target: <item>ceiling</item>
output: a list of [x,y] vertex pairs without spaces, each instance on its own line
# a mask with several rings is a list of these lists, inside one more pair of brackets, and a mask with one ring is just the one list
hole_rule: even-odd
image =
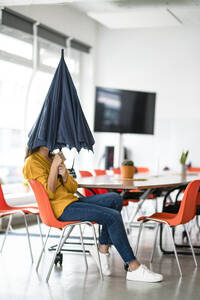
[[0,6],[25,5],[36,5],[41,4],[52,5],[59,4],[57,5],[69,6],[81,11],[96,21],[105,26],[112,29],[136,28],[162,27],[192,25],[200,25],[200,0],[127,0],[0,0]]

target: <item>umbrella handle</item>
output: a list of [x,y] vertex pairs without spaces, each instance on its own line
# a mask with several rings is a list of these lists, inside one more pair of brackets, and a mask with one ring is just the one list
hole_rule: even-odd
[[74,167],[75,158],[74,157],[71,169],[75,168]]

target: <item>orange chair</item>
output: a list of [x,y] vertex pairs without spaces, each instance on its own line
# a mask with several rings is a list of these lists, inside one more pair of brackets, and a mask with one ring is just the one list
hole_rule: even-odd
[[87,171],[83,170],[85,171],[81,170],[79,170],[79,173],[81,177],[92,177],[93,176],[91,172]]
[[[47,241],[52,227],[55,228],[60,229],[62,232],[60,236],[59,242],[51,263],[46,279],[47,283],[48,282],[57,254],[60,252],[64,244],[75,226],[79,224],[80,234],[80,238],[83,250],[84,257],[86,268],[88,268],[83,239],[81,227],[82,224],[87,224],[92,226],[93,232],[94,241],[96,246],[96,250],[98,254],[98,261],[100,272],[101,277],[103,280],[103,277],[98,249],[97,243],[96,234],[93,222],[87,221],[84,222],[80,221],[62,222],[57,219],[54,215],[48,196],[44,187],[41,183],[35,180],[28,180],[35,195],[39,210],[39,212],[42,222],[49,227],[45,242],[43,247],[37,264],[36,269],[38,272],[39,265],[46,246]],[[64,236],[65,231],[69,226],[70,228],[65,237]]]
[[136,171],[139,173],[146,173],[150,171],[149,168],[145,167],[136,167]]
[[104,169],[94,169],[94,172],[96,176],[106,175],[106,170]]
[[[83,192],[83,196],[87,197],[89,196],[93,196],[91,195],[97,194],[97,189],[91,189],[91,190],[83,188],[82,190]],[[91,177],[93,176],[92,173],[88,172],[90,171],[85,171],[79,170],[79,173],[81,177]]]
[[121,172],[120,168],[112,168],[111,171],[112,169],[113,173],[117,175],[117,174],[121,174]]
[[30,241],[30,237],[28,229],[28,223],[27,225],[26,215],[31,214],[36,215],[37,220],[39,227],[40,234],[43,244],[42,234],[40,224],[38,207],[32,206],[20,206],[22,207],[10,206],[8,205],[5,199],[1,185],[0,186],[0,217],[5,217],[3,216],[9,215],[10,216],[2,244],[0,252],[2,252],[9,230],[11,225],[12,219],[13,214],[19,213],[23,214],[24,218],[28,241],[31,258],[31,259],[33,263],[33,257],[31,245]]
[[[99,194],[108,193],[108,190],[107,189],[103,189],[93,188],[91,190],[83,188],[83,194],[85,197],[92,196],[95,194]],[[79,173],[81,177],[91,177],[93,176],[91,172],[83,170],[79,170]]]
[[[149,168],[145,167],[135,167],[137,172],[140,173],[146,173],[150,171]],[[113,173],[117,175],[117,174],[121,174],[121,172],[120,168],[112,168],[111,171],[112,169]]]
[[188,166],[187,171],[192,172],[200,172],[200,167],[189,167]]
[[170,229],[170,227],[172,228],[182,224],[184,227],[187,234],[188,240],[191,248],[195,266],[197,266],[196,258],[187,227],[186,223],[192,220],[196,214],[196,210],[197,204],[198,194],[200,186],[200,180],[195,180],[190,182],[185,190],[183,198],[180,205],[180,208],[177,214],[169,213],[162,212],[156,213],[150,216],[143,216],[137,219],[141,222],[138,237],[136,245],[135,254],[137,255],[138,246],[141,234],[143,223],[149,221],[153,221],[157,222],[157,225],[155,237],[153,249],[151,257],[151,262],[153,259],[154,252],[155,250],[156,242],[158,231],[160,224],[166,224],[172,239],[174,251],[176,259],[180,274],[182,277],[182,273],[175,245],[173,235]]
[[[181,202],[181,198],[180,201],[178,198],[180,194],[184,194],[187,185],[183,185],[181,186],[175,187],[169,190],[166,194],[164,198],[162,212],[164,212],[176,214],[179,210]],[[200,215],[200,192],[199,192],[197,197],[196,220],[196,225],[200,231],[200,227],[198,218]],[[163,247],[163,235],[162,224],[160,227],[160,248],[163,253],[167,254],[171,254],[172,251],[165,250]],[[184,244],[179,244],[175,243],[177,248],[187,248],[191,246]],[[171,196],[170,198],[170,194],[176,192],[174,191],[178,191],[175,198],[175,200],[173,203]],[[185,230],[182,233],[182,240],[187,239],[187,234]],[[184,255],[192,254],[189,252],[184,252],[186,251],[181,252],[179,251],[180,254],[186,254]],[[191,224],[189,232],[195,227]],[[195,248],[200,248],[199,246],[192,246]],[[175,230],[173,230],[173,235],[175,235]],[[169,197],[169,202],[168,200]]]

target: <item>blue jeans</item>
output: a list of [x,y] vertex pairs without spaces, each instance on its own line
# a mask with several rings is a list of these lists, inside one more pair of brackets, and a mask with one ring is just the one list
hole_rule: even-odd
[[64,221],[88,221],[95,222],[102,225],[101,233],[99,239],[99,243],[102,245],[109,245],[113,244],[126,264],[136,259],[133,252],[128,240],[121,215],[122,203],[123,202],[122,197],[118,194],[113,192],[111,193],[100,194],[92,196],[79,198],[79,200],[68,205],[64,210],[62,214],[57,220]]

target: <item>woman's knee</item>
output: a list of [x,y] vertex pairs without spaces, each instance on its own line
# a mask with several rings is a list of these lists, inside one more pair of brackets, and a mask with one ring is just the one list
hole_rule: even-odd
[[111,193],[109,194],[111,194],[111,198],[113,199],[114,204],[114,208],[115,208],[120,211],[121,211],[123,203],[123,199],[120,194],[113,192]]
[[121,213],[120,212],[116,210],[112,210],[112,212],[109,217],[109,219],[110,225],[114,223],[119,223],[123,222],[122,219]]

